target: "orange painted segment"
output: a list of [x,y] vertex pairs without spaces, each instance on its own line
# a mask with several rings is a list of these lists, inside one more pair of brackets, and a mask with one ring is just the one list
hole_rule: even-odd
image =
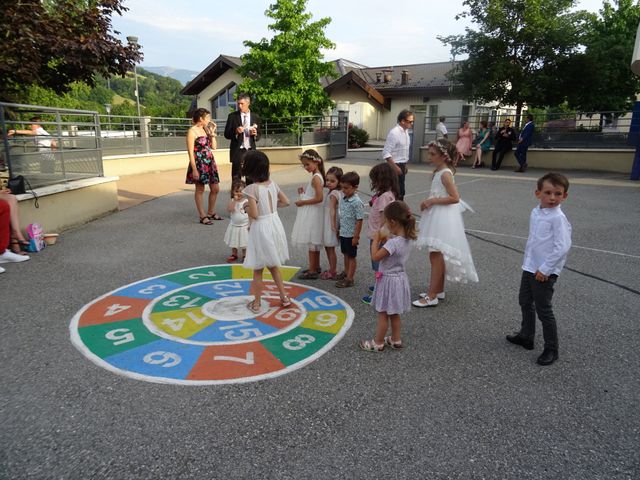
[[278,371],[284,368],[283,364],[259,342],[253,342],[230,345],[218,345],[207,347],[191,370],[185,380],[223,380],[256,376]]
[[301,319],[303,312],[297,305],[293,303],[288,307],[282,307],[281,302],[279,298],[264,298],[270,305],[271,308],[263,314],[255,317],[260,322],[274,327],[278,329],[282,329],[285,328]]
[[78,327],[83,327],[133,319],[142,317],[142,314],[145,308],[151,301],[147,299],[139,299],[130,297],[108,296],[91,305],[81,316],[78,323]]

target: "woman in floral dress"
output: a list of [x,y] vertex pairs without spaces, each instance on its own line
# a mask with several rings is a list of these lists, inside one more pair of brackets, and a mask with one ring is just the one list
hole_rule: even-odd
[[[201,224],[212,225],[212,220],[222,220],[222,217],[215,213],[215,206],[219,189],[219,175],[213,152],[217,148],[216,133],[217,125],[211,121],[211,115],[207,109],[199,108],[192,114],[193,125],[187,133],[187,148],[189,159],[189,165],[186,177],[186,184],[195,184],[195,202]],[[203,201],[204,191],[207,184],[210,188],[208,203],[208,208],[205,212]]]

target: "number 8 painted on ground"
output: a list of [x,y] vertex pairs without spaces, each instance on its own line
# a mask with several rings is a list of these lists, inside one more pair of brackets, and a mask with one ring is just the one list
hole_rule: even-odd
[[316,340],[313,336],[306,334],[301,334],[296,336],[292,339],[286,340],[283,344],[284,347],[289,350],[300,350],[308,344],[312,343]]

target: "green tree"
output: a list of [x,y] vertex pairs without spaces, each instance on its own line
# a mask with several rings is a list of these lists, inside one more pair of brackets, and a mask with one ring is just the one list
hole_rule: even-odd
[[111,30],[111,16],[128,10],[122,6],[122,0],[50,0],[43,2],[39,0],[23,0],[11,2],[3,2],[2,13],[0,17],[0,37],[2,41],[0,52],[0,101],[24,101],[29,85],[37,85],[61,93],[69,91],[73,81],[81,81],[93,86],[96,75],[125,75],[143,57],[137,45],[125,45],[113,35],[119,33]]
[[278,121],[285,121],[297,115],[319,115],[333,104],[320,83],[320,78],[325,76],[336,77],[333,65],[324,62],[320,49],[332,49],[336,46],[324,35],[324,29],[330,22],[331,18],[323,18],[315,22],[310,22],[312,15],[305,12],[307,0],[277,0],[264,14],[275,21],[267,28],[277,33],[269,40],[263,38],[259,42],[245,41],[244,45],[251,50],[241,57],[243,65],[237,69],[244,79],[236,91],[251,94],[253,108],[260,113],[262,117]]
[[533,106],[560,105],[566,96],[565,82],[560,82],[561,68],[569,57],[577,52],[580,46],[580,38],[589,14],[583,11],[571,12],[576,0],[464,0],[463,5],[469,9],[455,18],[470,18],[479,29],[467,28],[465,34],[437,38],[450,46],[453,56],[468,55],[467,59],[460,61],[450,77],[461,85],[462,92],[468,99],[483,102],[497,101],[500,105],[515,105],[518,120],[524,103]]
[[[567,61],[567,78],[574,88],[568,90],[568,102],[573,108],[588,112],[621,111],[630,109],[640,89],[640,79],[631,72],[630,67],[636,33],[640,19],[640,5],[632,0],[617,0],[614,5],[605,0],[599,15],[590,21],[584,40],[585,49],[583,53]],[[575,88],[576,85],[585,85],[585,88]]]

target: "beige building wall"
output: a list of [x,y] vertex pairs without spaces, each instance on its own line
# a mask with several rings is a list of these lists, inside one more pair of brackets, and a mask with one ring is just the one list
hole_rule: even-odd
[[371,138],[376,138],[380,120],[381,112],[379,108],[368,99],[366,94],[361,89],[345,89],[347,88],[332,92],[331,98],[336,104],[338,110],[349,110],[349,122],[358,127],[362,128],[368,132]]
[[234,83],[239,85],[242,81],[241,77],[235,70],[230,69],[209,85],[197,96],[197,104],[198,108],[205,108],[211,111],[212,110],[211,101],[216,96],[222,91]]

